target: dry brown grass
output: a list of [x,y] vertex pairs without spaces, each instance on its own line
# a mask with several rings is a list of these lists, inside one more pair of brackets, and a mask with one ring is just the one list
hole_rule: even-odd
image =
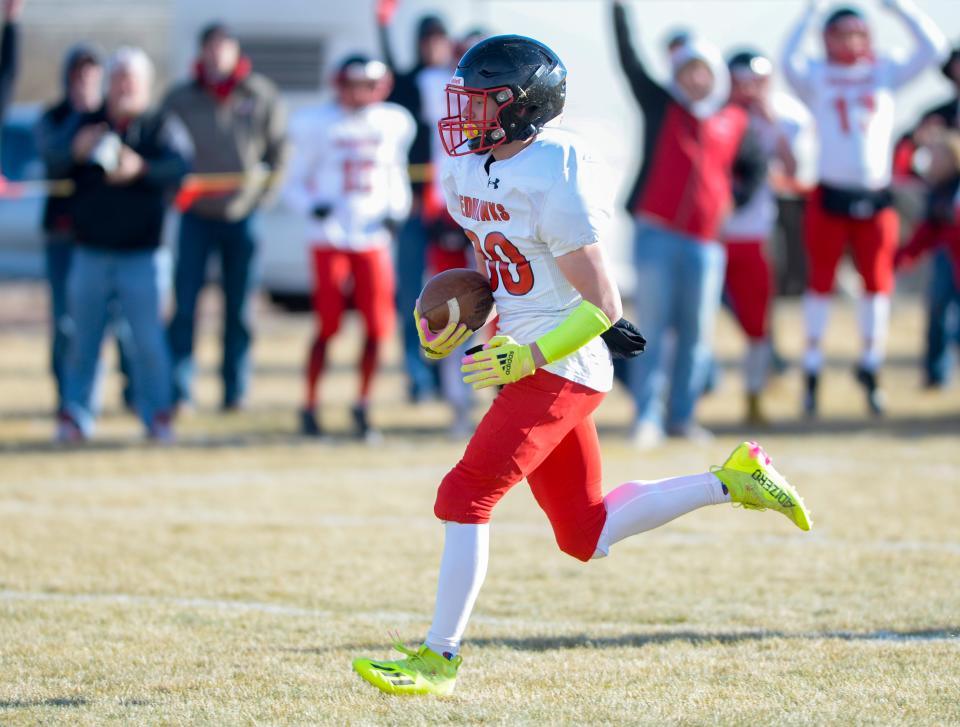
[[[27,315],[0,335],[0,723],[315,724],[960,724],[960,398],[956,389],[937,395],[921,392],[913,359],[920,343],[920,308],[906,301],[896,309],[889,420],[864,427],[862,402],[846,368],[856,346],[849,309],[838,310],[831,345],[840,360],[825,382],[825,418],[816,428],[797,422],[798,380],[794,371],[773,386],[770,404],[777,423],[759,437],[803,492],[817,523],[806,536],[777,516],[712,507],[616,547],[611,558],[584,567],[556,551],[546,522],[523,486],[508,495],[495,518],[490,573],[469,631],[459,692],[449,699],[395,699],[377,694],[349,672],[350,658],[362,653],[386,655],[390,627],[414,643],[427,628],[443,532],[430,515],[434,488],[463,445],[443,439],[446,413],[439,405],[408,408],[396,370],[382,380],[377,418],[389,431],[384,445],[371,450],[341,438],[325,446],[303,441],[292,434],[307,319],[267,316],[258,342],[256,387],[249,411],[229,418],[216,415],[215,352],[205,339],[201,406],[181,426],[181,445],[166,450],[141,445],[136,422],[109,411],[94,445],[64,452],[50,445],[49,397],[39,316]],[[625,435],[630,411],[622,395],[610,398],[601,412],[607,483],[698,470],[719,461],[741,437],[739,376],[729,371],[719,392],[704,403],[704,416],[721,434],[709,447],[673,444],[642,456],[629,448]],[[353,382],[347,369],[351,340],[334,351],[340,364],[330,381],[330,426],[344,427]],[[797,311],[788,305],[780,314],[783,348],[796,355]],[[739,347],[740,338],[725,321],[722,349],[728,355]],[[113,380],[105,392],[108,405],[117,399]]]

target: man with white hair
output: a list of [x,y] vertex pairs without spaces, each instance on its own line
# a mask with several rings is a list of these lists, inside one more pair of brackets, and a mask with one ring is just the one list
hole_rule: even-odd
[[129,324],[135,406],[151,440],[168,441],[172,438],[170,368],[160,311],[159,271],[155,255],[160,244],[165,210],[172,194],[188,170],[189,139],[181,124],[171,117],[149,110],[154,72],[150,58],[139,48],[123,47],[109,59],[107,101],[101,110],[85,114],[76,133],[68,141],[73,161],[70,176],[75,185],[73,223],[77,247],[68,281],[68,313],[76,326],[67,357],[65,406],[59,420],[58,439],[72,443],[90,437],[95,416],[92,398],[99,360],[101,344],[112,304]]
[[[743,109],[726,105],[729,88],[729,73],[718,51],[695,38],[678,45],[670,57],[674,76],[666,87],[653,79],[633,47],[625,9],[621,2],[612,3],[616,39],[621,66],[644,116],[644,160],[627,205],[636,222],[636,304],[649,343],[646,354],[630,361],[629,377],[636,409],[633,441],[644,449],[658,444],[665,435],[697,440],[710,436],[695,420],[695,406],[704,389],[709,370],[712,331],[721,296],[726,255],[719,241],[720,226],[730,209],[748,200],[765,180],[766,160]],[[673,360],[668,375],[665,345],[667,331],[675,333]],[[668,379],[670,388],[663,414],[660,393]]]

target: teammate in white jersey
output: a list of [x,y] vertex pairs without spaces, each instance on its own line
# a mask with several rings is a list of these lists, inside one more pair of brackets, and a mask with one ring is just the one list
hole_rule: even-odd
[[[461,658],[458,653],[462,636],[486,572],[491,510],[506,492],[525,477],[552,525],[560,549],[582,561],[607,555],[612,545],[631,535],[652,529],[699,507],[734,500],[752,508],[779,510],[806,531],[809,519],[797,495],[756,444],[744,443],[716,471],[652,482],[629,482],[602,496],[599,442],[592,416],[612,384],[611,354],[634,355],[642,349],[642,338],[621,317],[621,301],[600,243],[612,208],[604,167],[577,148],[574,136],[543,126],[560,114],[564,104],[566,69],[549,47],[523,36],[496,36],[478,44],[462,58],[447,91],[450,114],[438,124],[445,149],[453,158],[443,171],[442,183],[450,212],[473,242],[478,265],[489,274],[500,319],[500,333],[479,350],[463,358],[464,379],[476,388],[503,386],[460,459],[440,485],[434,510],[446,529],[433,622],[424,644],[417,651],[396,644],[407,657],[396,661],[354,660],[354,670],[376,687],[391,694],[446,694],[453,690]],[[433,334],[416,311],[425,353],[437,358],[454,350],[472,333],[461,324]]]
[[[762,424],[766,421],[761,408],[761,397],[771,365],[772,349],[769,327],[774,279],[766,250],[777,219],[777,205],[772,183],[764,184],[740,205],[725,222],[720,236],[728,254],[723,292],[749,341],[743,365],[747,396],[747,423]],[[732,55],[728,61],[731,78],[731,103],[745,109],[749,115],[750,126],[766,159],[771,160],[775,178],[791,179],[795,176],[797,165],[792,148],[802,126],[797,119],[775,114],[771,97],[772,62],[756,51],[745,50]],[[734,191],[737,196],[738,184],[734,178]]]
[[804,237],[809,259],[808,288],[804,303],[808,346],[804,360],[806,379],[804,407],[808,416],[817,414],[816,390],[823,359],[820,343],[825,330],[836,269],[847,245],[851,246],[855,264],[863,280],[864,289],[859,316],[864,349],[855,373],[866,392],[869,407],[876,416],[884,412],[877,374],[883,358],[889,315],[889,298],[894,284],[893,257],[898,243],[899,225],[889,188],[892,173],[894,93],[945,54],[945,40],[935,24],[908,0],[882,0],[882,4],[898,16],[915,39],[915,49],[905,58],[873,52],[869,28],[861,12],[848,7],[832,11],[822,24],[826,59],[810,60],[801,48],[805,36],[825,8],[825,0],[813,0],[788,40],[784,53],[784,72],[789,83],[811,110],[817,126],[820,149],[818,173],[820,183],[808,201]]
[[327,344],[337,332],[349,299],[360,312],[367,330],[361,358],[359,392],[353,415],[358,435],[368,438],[375,435],[368,418],[368,401],[381,345],[393,332],[395,321],[395,285],[391,249],[396,225],[410,212],[411,196],[406,159],[415,131],[415,121],[404,108],[384,101],[391,88],[391,75],[384,64],[364,56],[352,56],[342,63],[335,78],[337,98],[328,104],[305,109],[291,121],[291,134],[296,150],[284,194],[289,205],[309,217],[309,234],[314,282],[313,299],[318,325],[306,368],[306,394],[301,416],[301,431],[314,437],[323,434],[316,412],[319,381],[324,369]]

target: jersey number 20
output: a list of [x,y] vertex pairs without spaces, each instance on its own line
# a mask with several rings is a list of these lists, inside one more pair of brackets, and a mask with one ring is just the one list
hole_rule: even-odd
[[481,244],[478,236],[471,231],[465,230],[466,235],[486,259],[486,266],[492,291],[496,291],[501,283],[507,292],[515,296],[523,296],[530,292],[534,284],[534,275],[529,262],[512,242],[499,232],[489,232]]

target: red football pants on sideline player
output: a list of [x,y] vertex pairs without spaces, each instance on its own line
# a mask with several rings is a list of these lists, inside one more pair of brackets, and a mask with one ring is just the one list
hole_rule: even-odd
[[[339,329],[348,300],[351,299],[364,320],[368,338],[379,342],[390,336],[394,329],[396,315],[395,304],[395,274],[388,248],[378,248],[360,252],[340,250],[328,247],[313,247],[312,252],[313,271],[314,277],[313,306],[320,322],[320,334],[326,341],[336,334]],[[348,285],[351,280],[353,285],[351,296]]]
[[730,300],[733,311],[745,333],[751,339],[765,339],[767,334],[770,304],[773,293],[773,281],[770,267],[765,251],[766,241],[762,239],[732,239],[723,241],[728,255],[725,276],[725,289]]
[[899,240],[899,217],[894,207],[887,208],[866,219],[858,219],[829,213],[824,210],[821,202],[822,192],[818,187],[809,197],[805,212],[805,243],[808,259],[808,289],[821,295],[833,292],[836,270],[842,255],[848,244],[852,247],[854,265],[862,278],[866,293],[890,294],[894,286],[894,258]]
[[606,518],[606,511],[603,500],[599,441],[592,414],[603,400],[604,394],[541,369],[534,374],[504,387],[497,396],[472,437],[461,460],[444,478],[438,490],[434,511],[438,519],[460,523],[485,523],[490,520],[492,509],[512,486],[526,478],[535,498],[548,517],[561,550],[582,561],[592,558]]

